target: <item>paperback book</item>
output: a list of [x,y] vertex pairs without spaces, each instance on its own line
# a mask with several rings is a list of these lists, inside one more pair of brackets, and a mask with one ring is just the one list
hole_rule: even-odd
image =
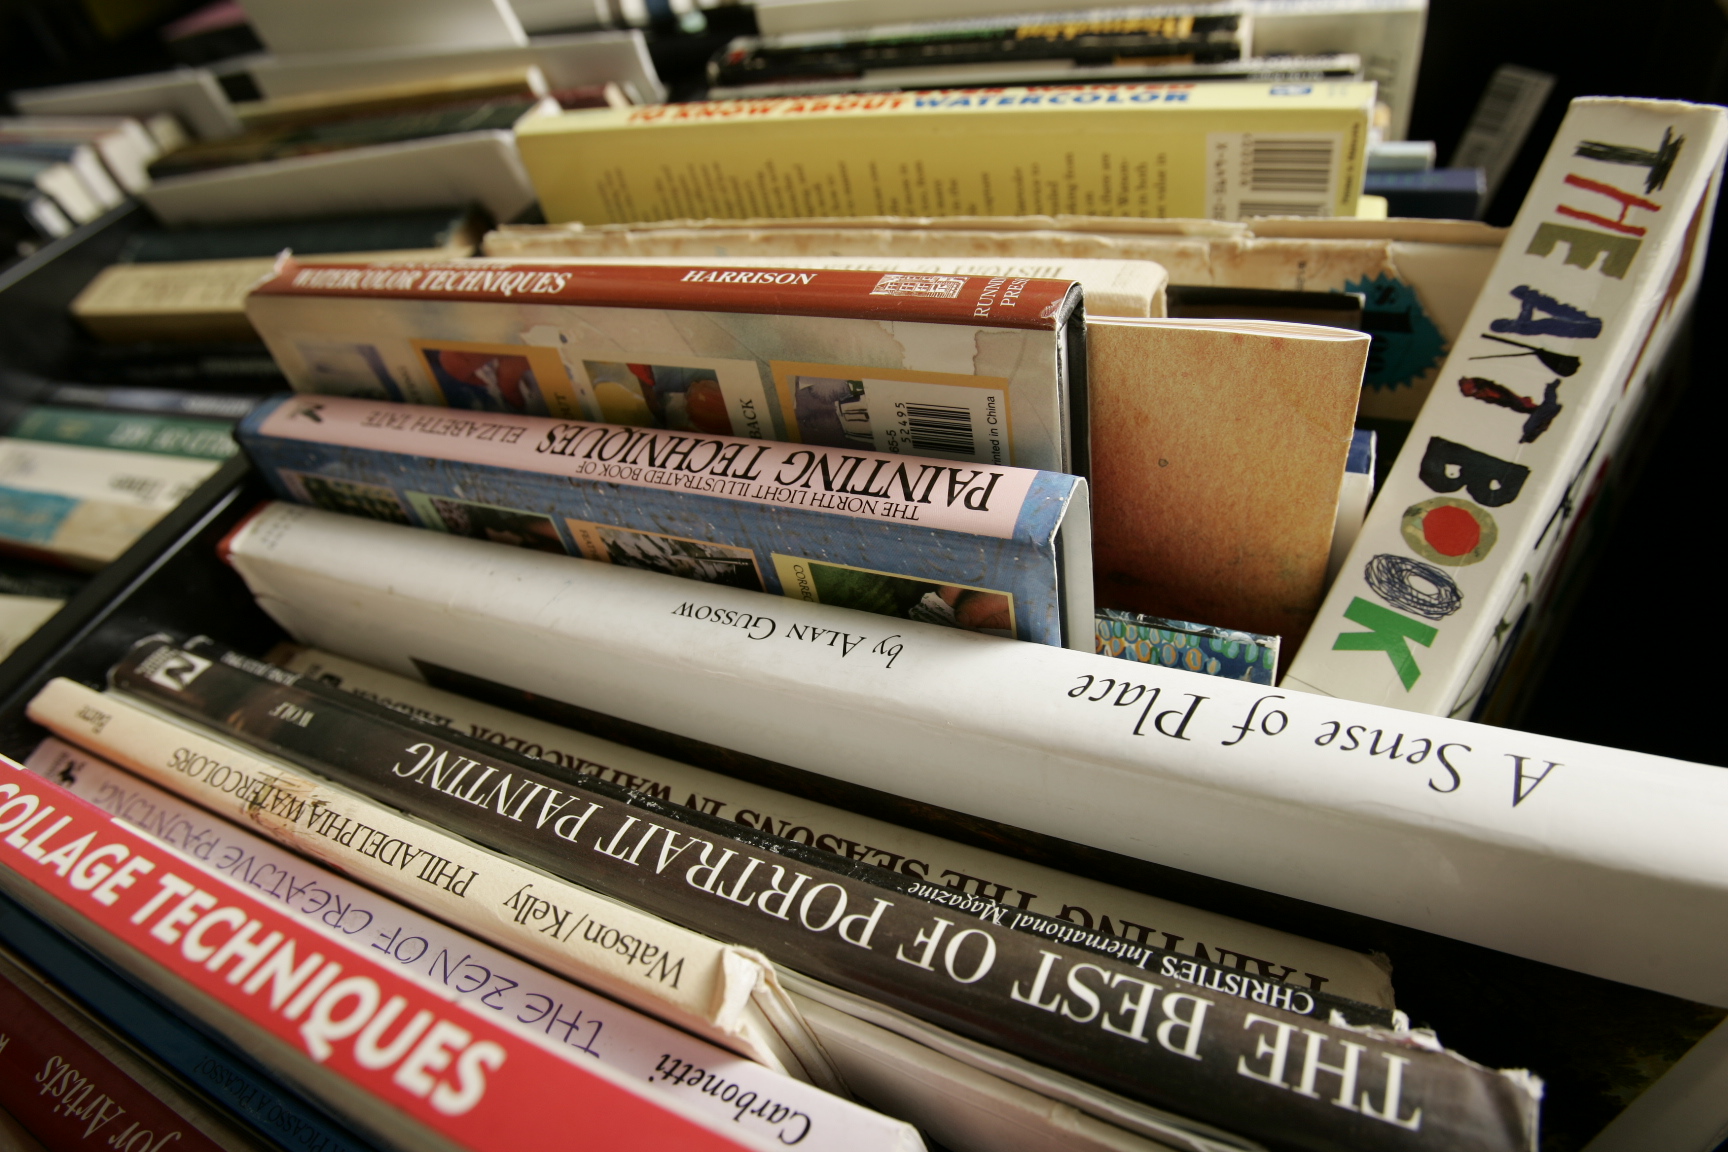
[[586,420],[1086,473],[1086,424],[1081,298],[1072,282],[1021,277],[878,274],[850,271],[503,262],[416,266],[333,263],[305,268],[289,260],[248,299],[247,315],[296,390]]
[[[259,405],[237,430],[249,456],[276,492],[299,503],[552,553],[1039,642],[1090,645],[1089,524],[1084,480],[1020,468],[960,466],[939,460],[528,416],[473,414],[348,398],[286,397]],[[741,617],[729,624],[750,631]]]
[[[228,731],[546,870],[623,894],[721,937],[746,935],[781,962],[829,984],[895,1006],[976,1040],[1030,1056],[1144,1102],[1294,1148],[1533,1147],[1539,1086],[1525,1073],[1493,1073],[1402,1032],[1347,1025],[1345,1008],[1321,1022],[1325,992],[1299,996],[1247,988],[1242,980],[1216,982],[1135,949],[1089,946],[1085,934],[1008,928],[1006,912],[972,911],[970,901],[924,896],[917,884],[859,863],[837,867],[835,857],[585,777],[576,782],[545,775],[525,759],[494,751],[483,761],[461,742],[384,708],[299,681],[212,644],[145,642],[110,673],[116,687]],[[587,792],[581,832],[573,838],[536,832],[511,814],[518,804],[559,785]],[[1346,1110],[1327,1102],[1308,1105],[1327,1044],[1336,1044]],[[1276,1039],[1303,1031],[1311,1054],[1299,1093],[1274,1054]]]

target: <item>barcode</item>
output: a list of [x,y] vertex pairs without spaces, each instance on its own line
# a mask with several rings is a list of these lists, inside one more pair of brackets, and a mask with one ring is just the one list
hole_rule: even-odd
[[1238,203],[1238,218],[1277,216],[1323,217],[1329,214],[1327,206],[1310,202],[1284,202],[1243,200]]
[[1246,137],[1243,158],[1246,170],[1248,190],[1255,193],[1311,193],[1325,196],[1329,189],[1334,160],[1335,139],[1328,137],[1303,138],[1291,137],[1262,138]]
[[1555,84],[1554,75],[1512,65],[1501,65],[1491,78],[1450,161],[1449,167],[1460,168],[1479,167],[1485,170],[1487,195],[1491,199],[1524,143]]
[[952,453],[967,457],[975,456],[975,444],[970,411],[966,407],[908,403],[902,407],[906,417],[907,438],[912,447],[919,451]]

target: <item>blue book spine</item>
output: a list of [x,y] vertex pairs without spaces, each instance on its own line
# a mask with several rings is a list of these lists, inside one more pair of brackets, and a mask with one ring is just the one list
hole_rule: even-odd
[[288,1152],[375,1152],[375,1145],[356,1138],[341,1124],[244,1058],[190,1024],[6,896],[0,894],[0,941],[121,1035],[190,1082],[246,1126]]
[[[378,401],[323,397],[289,397],[264,403],[239,424],[237,438],[269,484],[285,499],[337,511],[742,588],[1054,645],[1065,643],[1064,570],[1084,548],[1060,546],[1063,525],[1088,519],[1084,480],[1056,473],[840,449],[492,413],[465,413]],[[1073,624],[1090,641],[1090,606]]]

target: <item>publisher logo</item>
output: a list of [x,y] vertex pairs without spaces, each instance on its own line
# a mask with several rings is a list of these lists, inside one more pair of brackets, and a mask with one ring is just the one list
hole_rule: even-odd
[[158,685],[177,692],[182,691],[213,663],[209,660],[178,650],[164,650],[148,672],[147,678]]

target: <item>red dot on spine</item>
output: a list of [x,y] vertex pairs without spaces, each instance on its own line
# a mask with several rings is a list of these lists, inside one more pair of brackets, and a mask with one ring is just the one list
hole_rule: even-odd
[[1476,548],[1481,538],[1481,528],[1475,517],[1466,509],[1450,505],[1445,505],[1431,509],[1423,518],[1422,529],[1424,538],[1430,546],[1443,555],[1455,557],[1465,555]]

